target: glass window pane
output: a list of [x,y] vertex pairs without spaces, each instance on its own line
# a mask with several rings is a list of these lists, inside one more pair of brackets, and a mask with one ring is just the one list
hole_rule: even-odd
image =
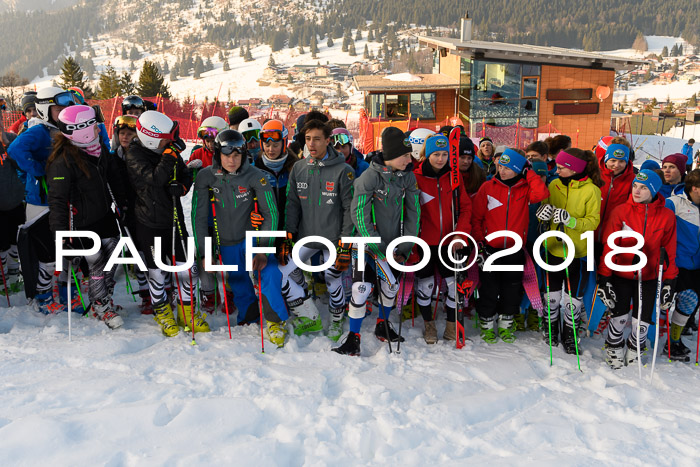
[[521,77],[520,64],[507,64],[483,62],[475,62],[476,64],[473,75],[472,86],[472,100],[479,99],[520,99]]
[[410,111],[412,119],[419,119],[423,120],[428,119],[435,119],[436,93],[412,93],[410,96]]
[[384,94],[370,94],[370,107],[369,105],[370,113],[370,117],[375,118],[384,118],[384,111],[385,107],[384,102]]
[[528,97],[538,97],[538,86],[539,78],[523,78],[523,85],[522,96],[523,98]]
[[540,74],[540,66],[536,65],[523,64],[523,68],[522,72],[523,76],[539,76]]
[[408,117],[409,105],[409,95],[407,94],[394,95],[388,94],[386,97],[386,118],[391,119],[400,119]]
[[471,101],[471,108],[472,118],[482,119],[483,118],[489,118],[510,117],[517,118],[519,115],[520,100],[511,100],[498,99],[485,101],[487,100]]
[[538,117],[538,101],[535,99],[524,99],[521,101],[520,118],[533,117]]

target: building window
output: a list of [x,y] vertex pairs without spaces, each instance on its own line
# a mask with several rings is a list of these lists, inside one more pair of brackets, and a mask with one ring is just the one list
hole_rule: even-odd
[[538,98],[539,82],[539,77],[526,77],[524,76],[522,80],[522,90],[521,92],[522,98]]
[[370,94],[369,97],[370,103],[369,105],[370,117],[378,118],[383,118],[385,109],[385,94]]
[[412,119],[431,120],[435,119],[436,105],[436,93],[412,93],[410,96],[410,113]]
[[472,63],[470,59],[462,58],[460,60],[460,85],[458,97],[458,110],[460,117],[469,120],[470,114],[471,77]]
[[386,94],[386,118],[391,119],[403,119],[408,117],[409,109],[409,96],[406,94]]

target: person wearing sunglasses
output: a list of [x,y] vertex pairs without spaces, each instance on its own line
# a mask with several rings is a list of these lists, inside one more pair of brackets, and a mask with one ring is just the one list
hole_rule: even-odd
[[247,143],[248,156],[251,158],[251,162],[254,162],[259,156],[261,151],[260,138],[261,125],[257,119],[253,118],[249,118],[242,121],[239,126],[239,131],[245,139]]
[[346,163],[352,167],[355,172],[355,178],[359,177],[370,165],[363,159],[357,157],[356,152],[353,147],[353,137],[347,129],[343,128],[337,128],[332,131],[331,138],[331,142],[334,148],[345,157]]
[[[188,167],[192,168],[205,168],[212,165],[214,152],[215,140],[216,136],[222,131],[228,129],[228,124],[223,118],[216,116],[212,116],[205,119],[198,128],[197,135],[202,141],[202,146],[193,151],[188,161]],[[194,161],[202,161],[199,163]]]
[[153,255],[155,238],[159,237],[162,242],[161,262],[166,265],[174,257],[177,264],[181,265],[187,260],[183,246],[188,236],[180,198],[186,195],[193,182],[192,176],[180,154],[187,147],[180,137],[178,124],[162,113],[148,110],[139,116],[136,126],[137,139],[132,142],[127,153],[127,172],[136,194],[134,212],[128,215],[135,217],[134,229],[131,233],[138,251],[145,253],[145,262],[148,269],[148,281],[155,321],[160,325],[162,333],[169,338],[179,334],[179,327],[190,326],[194,320],[194,332],[209,332],[209,327],[205,320],[193,310],[191,277],[196,281],[196,269],[177,272],[179,299],[176,323],[165,286],[167,274],[156,265]]
[[[26,222],[18,235],[18,245],[25,283],[25,294],[28,299],[34,299],[39,291],[45,292],[52,289],[52,281],[55,268],[55,239],[49,227],[47,194],[48,190],[46,179],[46,163],[50,154],[53,137],[58,133],[57,120],[61,111],[78,103],[73,93],[57,87],[49,87],[38,90],[36,98],[36,109],[40,119],[40,124],[32,126],[17,137],[7,149],[9,156],[16,161],[25,178]],[[57,304],[56,310],[61,312],[61,306]]]
[[[271,186],[262,171],[250,164],[247,153],[247,143],[239,132],[227,129],[218,134],[215,141],[214,160],[211,166],[201,170],[196,177],[193,200],[194,226],[200,257],[205,255],[205,236],[214,237],[213,241],[218,243],[223,265],[238,265],[238,270],[227,272],[228,284],[234,292],[233,298],[238,312],[237,325],[257,323],[260,319],[253,284],[246,268],[246,232],[256,230],[267,231],[276,230],[278,225],[278,212]],[[253,256],[252,269],[260,274],[261,292],[268,304],[264,308],[264,316],[267,322],[266,328],[269,339],[279,347],[283,346],[287,335],[286,322],[288,315],[281,291],[282,275],[278,268],[274,255],[259,254]],[[216,229],[213,236],[208,233],[207,219],[210,207],[215,216],[214,223]],[[259,238],[259,246],[274,246],[275,238]],[[261,217],[251,215],[255,213],[262,217],[259,224],[254,223]]]

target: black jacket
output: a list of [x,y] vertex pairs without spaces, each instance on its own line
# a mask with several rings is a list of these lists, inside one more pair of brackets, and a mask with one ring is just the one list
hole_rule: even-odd
[[117,237],[119,233],[112,207],[112,199],[107,186],[111,188],[120,210],[126,208],[125,182],[108,150],[103,146],[101,157],[94,157],[75,147],[76,153],[82,159],[90,175],[88,178],[75,161],[69,156],[55,158],[47,168],[49,223],[52,231],[71,230],[71,221],[70,208],[72,205],[72,230],[90,230],[103,237]]
[[[130,146],[126,159],[129,180],[136,193],[134,213],[136,221],[150,228],[157,229],[172,228],[173,222],[173,207],[172,198],[168,191],[168,187],[172,181],[177,181],[183,188],[183,197],[189,190],[193,181],[191,173],[180,156],[176,159],[170,155],[163,156],[142,146],[139,142],[135,141]],[[179,197],[176,201],[179,221],[184,224],[184,217],[181,203]]]

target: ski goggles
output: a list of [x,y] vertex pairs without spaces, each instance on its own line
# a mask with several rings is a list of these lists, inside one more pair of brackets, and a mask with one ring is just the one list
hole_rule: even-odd
[[84,130],[86,130],[96,125],[98,122],[97,118],[92,118],[84,122],[76,123],[66,123],[60,120],[56,122],[58,128],[64,135],[71,136],[75,135],[76,133],[80,133]]
[[115,121],[114,127],[117,132],[122,129],[127,128],[131,129],[135,131],[137,126],[137,118],[133,116],[119,116]]
[[256,141],[260,141],[260,130],[255,129],[257,130],[249,130],[242,133],[243,137],[245,138],[246,142]]
[[219,150],[222,154],[226,155],[230,155],[234,153],[241,155],[245,153],[245,148],[240,145],[240,142],[224,142],[220,144]]
[[38,98],[36,102],[38,104],[44,104],[55,105],[59,106],[66,107],[73,105],[78,105],[80,103],[75,95],[72,91],[65,91],[48,98]]
[[143,100],[139,98],[135,99],[125,99],[122,103],[122,111],[126,111],[134,109],[146,110],[145,104]]
[[284,138],[282,132],[279,130],[262,130],[259,135],[262,142],[281,142]]
[[349,136],[345,134],[341,133],[332,136],[332,140],[333,146],[343,145],[347,144],[351,144],[351,141]]
[[217,128],[207,127],[200,127],[198,130],[198,137],[202,139],[214,139],[218,135],[219,131]]

